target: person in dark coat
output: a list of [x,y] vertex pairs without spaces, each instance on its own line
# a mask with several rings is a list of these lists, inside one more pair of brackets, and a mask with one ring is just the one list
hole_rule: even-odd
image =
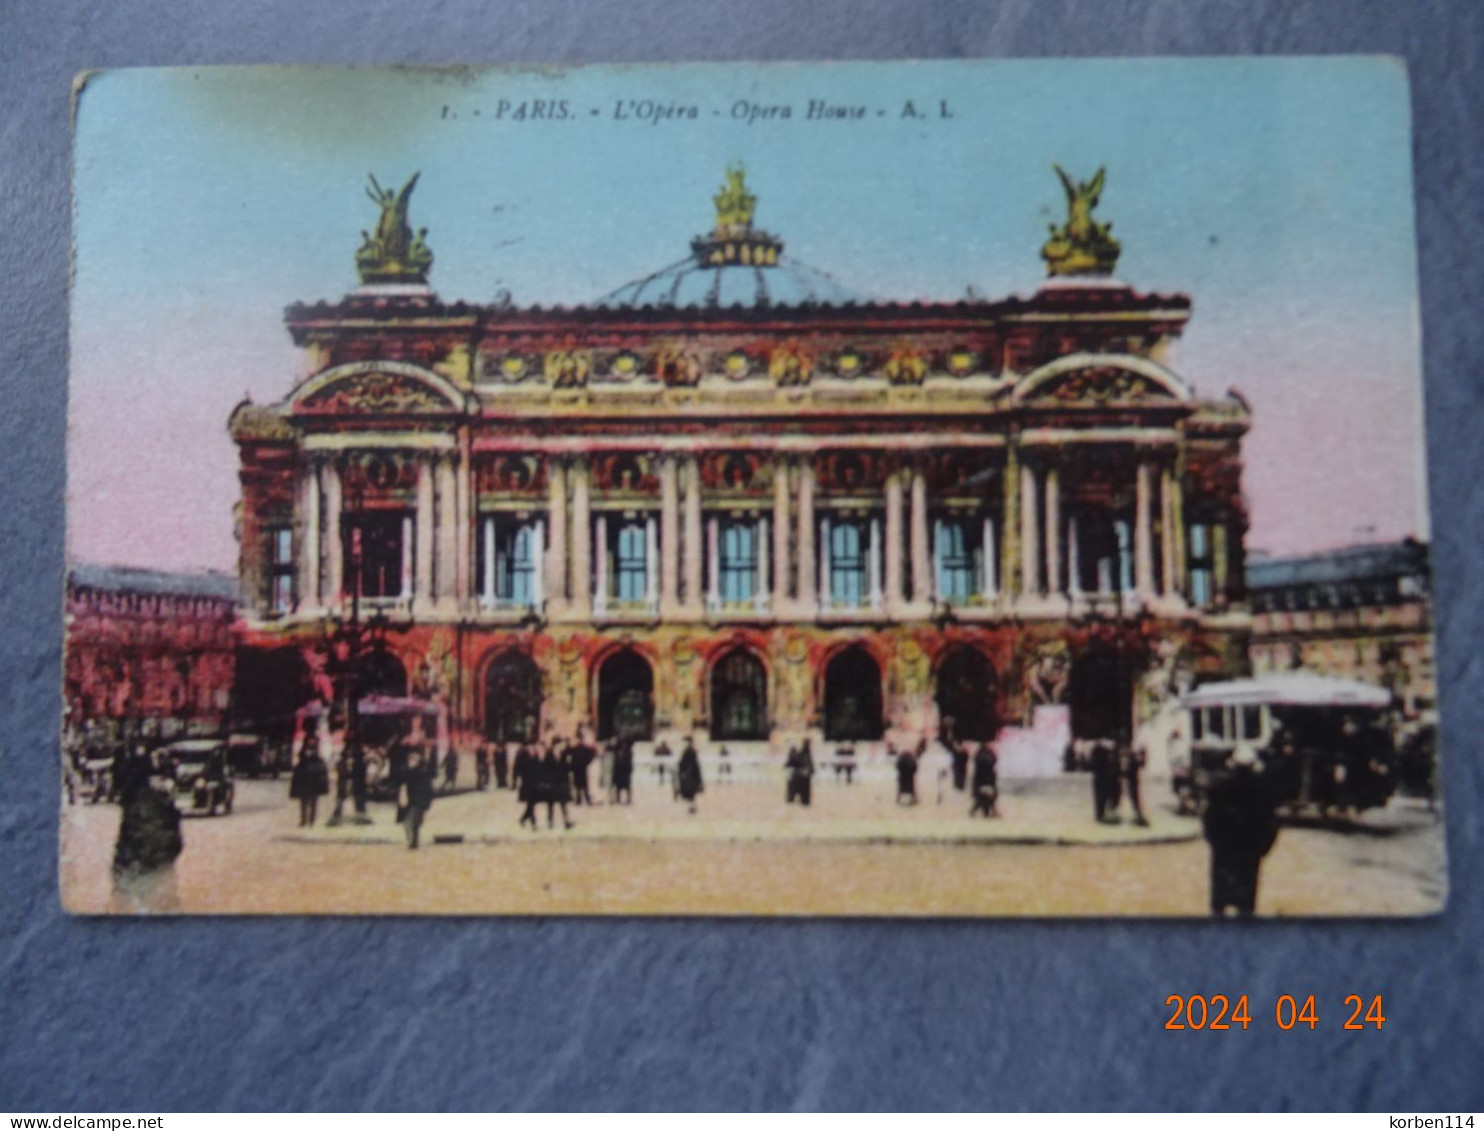
[[1254,914],[1261,861],[1276,840],[1278,828],[1273,796],[1269,785],[1258,770],[1256,754],[1246,746],[1238,746],[1229,759],[1228,768],[1211,784],[1203,817],[1204,834],[1211,848],[1211,906],[1213,915],[1223,917],[1229,908],[1244,917]]
[[1119,769],[1116,745],[1109,739],[1100,738],[1092,741],[1090,760],[1095,816],[1097,821],[1106,823],[1115,819],[1119,800]]
[[526,806],[518,823],[523,826],[529,823],[534,832],[537,828],[535,808],[540,799],[540,761],[529,747],[521,745],[514,760],[513,771],[513,783],[517,792],[517,800]]
[[475,756],[476,782],[476,791],[487,791],[490,780],[490,752],[487,744],[481,743],[476,747]]
[[594,804],[590,790],[590,767],[596,759],[596,752],[583,739],[583,731],[579,730],[576,742],[566,750],[565,755],[571,768],[572,790],[574,803],[580,805],[585,804],[590,807]]
[[459,766],[459,756],[455,747],[451,745],[443,758],[443,771],[444,777],[442,789],[446,792],[451,792],[456,788]]
[[704,789],[701,766],[697,751],[692,740],[688,736],[675,770],[679,797],[687,802],[689,814],[694,814],[697,810],[696,798]]
[[969,753],[965,744],[956,740],[949,739],[948,743],[951,760],[953,788],[959,792],[965,791],[968,784]]
[[180,910],[175,886],[174,863],[183,850],[180,814],[168,789],[151,780],[146,763],[145,771],[127,774],[120,793],[121,817],[113,861],[114,909],[125,913],[172,912]]
[[435,766],[431,764],[425,764],[421,753],[415,748],[408,758],[398,796],[399,820],[403,823],[409,849],[416,850],[419,846],[420,831],[426,815],[433,802]]
[[493,756],[493,766],[495,778],[496,788],[502,790],[509,788],[510,768],[510,760],[507,743],[500,742],[495,744]]
[[561,748],[559,741],[554,740],[548,748],[541,764],[539,776],[543,783],[544,793],[542,798],[547,806],[547,828],[553,827],[555,807],[560,806],[565,828],[569,829],[573,827],[567,807],[571,799],[571,766],[565,750]]
[[1128,798],[1133,812],[1135,825],[1146,828],[1149,823],[1141,805],[1140,781],[1141,773],[1147,759],[1143,748],[1126,742],[1120,742],[1118,749],[1119,771],[1124,793]]
[[612,775],[612,790],[614,802],[633,805],[632,785],[634,766],[634,754],[632,740],[625,739],[616,741]]
[[318,798],[329,793],[329,770],[319,752],[317,741],[311,736],[305,743],[298,762],[292,770],[289,797],[298,800],[300,808],[299,827],[311,827],[316,823]]
[[[895,767],[897,778],[896,804],[901,805],[915,805],[919,802],[916,790],[916,777],[918,769],[918,758],[913,751],[905,749],[895,756]],[[890,756],[892,748],[888,746],[888,756]]]
[[790,749],[786,762],[788,777],[786,793],[786,803],[797,801],[801,806],[810,807],[812,795],[812,779],[815,769],[809,740],[806,738],[801,746]]
[[980,813],[986,818],[998,816],[997,805],[997,757],[988,742],[981,742],[973,760],[972,787],[973,805],[970,811],[970,817]]

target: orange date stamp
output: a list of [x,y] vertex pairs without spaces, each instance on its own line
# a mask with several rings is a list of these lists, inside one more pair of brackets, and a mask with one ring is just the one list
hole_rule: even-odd
[[[1232,995],[1218,994],[1169,994],[1164,1003],[1172,1011],[1164,1026],[1166,1030],[1216,1031],[1249,1028],[1254,1022],[1249,994]],[[1282,994],[1273,1001],[1272,1020],[1284,1032],[1307,1026],[1310,1031],[1320,1028],[1321,1018],[1315,995]],[[1381,993],[1368,998],[1358,994],[1345,996],[1343,1012],[1346,1016],[1342,1028],[1351,1031],[1380,1030],[1386,1021]]]

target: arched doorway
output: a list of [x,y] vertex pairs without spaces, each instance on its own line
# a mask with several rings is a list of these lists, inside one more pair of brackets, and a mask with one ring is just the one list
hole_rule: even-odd
[[957,645],[948,650],[938,666],[935,684],[935,697],[943,734],[961,740],[992,741],[998,731],[997,696],[997,681],[994,669],[987,657],[977,649],[966,645]]
[[[351,669],[350,693],[358,705],[370,697],[403,698],[407,696],[408,680],[405,666],[387,649],[376,649],[361,657]],[[406,719],[395,714],[384,715],[361,712],[359,716],[359,735],[362,741],[374,745],[382,745],[402,738],[406,725]]]
[[1132,687],[1127,661],[1114,646],[1094,643],[1072,663],[1068,692],[1073,737],[1090,739],[1129,737]]
[[864,647],[856,645],[845,649],[830,660],[825,670],[824,709],[824,735],[827,740],[855,741],[880,739],[884,730],[880,667]]
[[653,736],[653,673],[649,662],[633,649],[625,649],[615,653],[602,662],[598,676],[598,735],[599,739],[626,738],[649,741]]
[[531,743],[539,737],[542,700],[542,680],[540,671],[532,659],[524,652],[512,649],[495,658],[490,664],[485,676],[484,729],[485,736],[494,742]]
[[763,663],[746,649],[738,648],[721,657],[712,669],[710,687],[711,737],[716,740],[759,740],[768,738],[769,730],[767,712],[767,676]]

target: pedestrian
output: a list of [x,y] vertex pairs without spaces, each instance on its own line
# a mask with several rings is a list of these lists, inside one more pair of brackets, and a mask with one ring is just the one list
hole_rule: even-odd
[[963,792],[967,789],[968,777],[969,754],[965,743],[950,738],[944,740],[950,752],[953,787],[956,792]]
[[475,758],[476,780],[476,791],[487,791],[490,780],[490,754],[488,744],[481,743],[476,747]]
[[791,748],[786,761],[788,776],[786,794],[786,804],[797,801],[802,807],[809,807],[812,799],[812,778],[815,772],[810,742],[807,737],[800,746]]
[[319,752],[317,739],[311,734],[305,741],[300,757],[291,774],[290,798],[298,800],[300,810],[299,827],[311,827],[316,823],[318,799],[329,793],[329,770]]
[[571,797],[571,770],[569,761],[559,739],[553,739],[546,752],[540,768],[539,779],[543,782],[543,797],[547,810],[547,828],[553,827],[555,807],[560,806],[565,828],[575,827],[569,816],[567,807]]
[[596,759],[596,752],[584,741],[584,731],[579,727],[576,742],[567,749],[566,753],[571,769],[573,799],[575,804],[585,804],[590,807],[594,804],[589,785],[591,763]]
[[[916,805],[918,801],[916,786],[916,777],[918,769],[918,760],[913,751],[905,749],[895,756],[894,762],[897,778],[896,804],[901,805]],[[888,744],[888,757],[891,757],[894,747]]]
[[455,789],[459,770],[459,756],[455,747],[451,743],[443,758],[443,792],[450,792]]
[[1116,748],[1110,740],[1100,738],[1092,741],[1090,759],[1095,818],[1100,824],[1114,820],[1118,801],[1117,791],[1118,771]]
[[632,786],[634,767],[634,752],[632,739],[622,739],[616,743],[613,772],[613,794],[615,803],[633,804]]
[[335,803],[328,825],[339,826],[343,819],[343,812],[346,801],[352,791],[352,758],[348,748],[342,747],[334,762],[335,794]]
[[1241,744],[1231,753],[1226,771],[1218,776],[1209,789],[1202,825],[1211,851],[1211,914],[1224,918],[1229,908],[1242,918],[1254,914],[1261,861],[1273,845],[1279,832],[1274,802],[1269,784],[1259,772],[1257,755],[1249,745]]
[[1126,742],[1120,742],[1119,749],[1120,771],[1124,790],[1129,800],[1134,816],[1134,824],[1140,827],[1147,827],[1149,823],[1142,808],[1140,789],[1140,774],[1148,758],[1142,745],[1136,746]]
[[514,760],[513,771],[513,780],[517,793],[517,800],[526,806],[519,820],[519,825],[525,826],[528,822],[533,832],[538,829],[535,808],[540,796],[539,778],[540,774],[540,761],[528,746],[521,745]]
[[617,801],[614,783],[614,768],[616,757],[615,743],[611,740],[602,745],[600,759],[600,791],[611,805]]
[[434,793],[433,780],[436,768],[431,764],[425,765],[422,754],[418,748],[414,748],[407,760],[402,781],[399,789],[397,819],[404,827],[409,849],[414,850],[419,847],[420,830],[433,801]]
[[495,744],[493,760],[496,788],[502,790],[509,788],[510,760],[507,742],[500,742]]
[[699,757],[691,736],[687,737],[675,771],[678,794],[688,805],[688,812],[693,815],[697,810],[696,797],[705,790]]
[[180,910],[173,865],[182,852],[181,817],[167,784],[168,772],[162,781],[153,780],[146,765],[143,772],[134,767],[126,776],[120,791],[121,817],[113,861],[113,910],[123,913],[172,913]]
[[970,816],[981,814],[987,818],[999,816],[997,808],[997,758],[989,742],[981,742],[973,760],[972,788],[973,800]]

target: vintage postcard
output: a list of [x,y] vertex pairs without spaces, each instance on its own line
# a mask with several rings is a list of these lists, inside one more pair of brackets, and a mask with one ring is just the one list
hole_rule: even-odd
[[920,916],[1418,916],[1445,904],[1407,80],[1394,60],[1332,58],[416,69],[239,68],[97,72],[77,79],[60,886],[75,913],[506,913]]

